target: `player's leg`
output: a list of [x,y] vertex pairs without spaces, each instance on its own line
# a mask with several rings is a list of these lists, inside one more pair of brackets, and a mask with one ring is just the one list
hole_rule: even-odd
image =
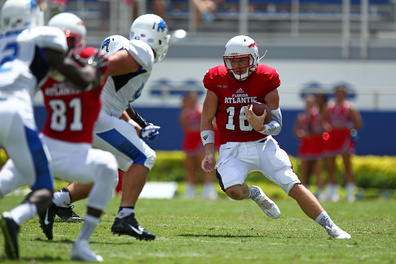
[[[0,221],[0,226],[4,235],[5,241],[5,250],[8,257],[12,259],[19,259],[19,253],[17,237],[20,225],[36,216],[38,212],[42,212],[49,206],[53,191],[53,182],[47,152],[38,136],[34,121],[32,109],[22,104],[17,100],[9,100],[13,103],[7,107],[7,102],[1,105],[6,109],[0,109],[0,116],[3,128],[0,135],[0,144],[5,148],[10,159],[0,172],[0,189],[3,196],[13,189],[27,184],[31,185],[32,191],[21,204],[16,207],[9,212],[3,212]],[[12,109],[18,109],[16,112]]]
[[134,127],[122,120],[112,117],[106,117],[98,121],[96,125],[93,145],[97,148],[109,151],[114,154],[121,170],[125,172],[123,179],[123,189],[120,207],[117,217],[112,227],[112,232],[119,235],[124,234],[132,236],[138,239],[151,240],[155,239],[155,235],[139,225],[135,217],[135,206],[139,196],[146,182],[148,174],[155,162],[156,158],[155,152],[139,137]]
[[92,183],[88,184],[84,184],[73,182],[68,185],[60,190],[54,193],[52,201],[54,206],[49,208],[50,212],[52,209],[51,215],[58,215],[62,220],[67,221],[84,221],[79,215],[74,212],[72,203],[87,198],[90,191],[93,185]]
[[100,217],[110,201],[114,189],[118,182],[118,165],[113,155],[107,152],[92,148],[87,156],[85,170],[80,173],[86,175],[85,178],[79,176],[81,183],[88,183],[91,179],[94,183],[87,200],[87,212],[83,226],[78,238],[73,245],[71,253],[71,260],[97,261],[101,261],[103,258],[90,250],[89,243],[90,238],[99,222]]
[[260,156],[261,169],[266,176],[280,187],[291,197],[296,200],[300,207],[306,215],[321,225],[328,233],[331,237],[339,239],[349,239],[350,235],[341,229],[335,224],[324,210],[316,198],[306,187],[302,185],[296,174],[292,171],[292,165],[286,152],[280,148],[276,141],[271,136],[267,141],[263,149],[263,155]]
[[[257,204],[264,213],[271,218],[278,218],[280,215],[280,211],[276,204],[266,196],[259,186],[255,186],[249,187],[245,182],[248,173],[251,172],[247,161],[252,159],[252,154],[248,148],[244,145],[241,147],[240,143],[236,145],[228,143],[220,146],[220,155],[216,163],[219,182],[223,190],[227,195],[229,197],[236,200],[251,199],[257,203]],[[234,154],[238,152],[238,155]]]
[[295,184],[288,194],[291,197],[296,200],[300,207],[307,216],[314,220],[324,228],[332,238],[339,239],[349,239],[352,237],[348,233],[343,230],[336,225],[329,216],[324,210],[314,195],[307,189],[301,184]]
[[57,205],[56,215],[65,221],[84,221],[78,214],[74,212],[72,203],[87,198],[90,191],[91,191],[93,184],[82,184],[75,182],[71,183],[54,194],[53,203]]

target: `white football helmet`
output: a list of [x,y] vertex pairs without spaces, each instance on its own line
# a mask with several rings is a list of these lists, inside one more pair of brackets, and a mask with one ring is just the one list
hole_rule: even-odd
[[39,6],[34,0],[7,0],[3,5],[1,11],[1,28],[3,32],[16,31],[35,27],[40,26],[44,24],[44,15]]
[[102,43],[100,49],[100,53],[103,55],[107,54],[111,54],[118,50],[115,50],[121,48],[120,44],[129,42],[129,40],[125,37],[121,35],[114,35],[107,37]]
[[167,53],[169,45],[170,36],[168,33],[168,27],[166,23],[160,16],[152,14],[146,14],[142,15],[135,19],[131,26],[130,31],[130,39],[134,39],[141,40],[145,42],[152,48],[155,53],[155,63],[163,60]]
[[60,13],[54,16],[49,20],[48,25],[49,26],[55,27],[59,28],[64,31],[66,36],[67,42],[69,49],[69,54],[78,54],[84,49],[85,45],[86,32],[87,32],[84,22],[80,18],[74,14],[66,12]]
[[[224,63],[228,71],[232,73],[237,80],[242,81],[246,80],[257,68],[259,61],[259,51],[257,46],[255,42],[252,38],[243,35],[239,35],[232,38],[226,43],[225,48],[225,52],[223,57]],[[239,74],[236,72],[241,70],[241,68],[233,68],[231,64],[231,60],[235,59],[239,59],[242,58],[249,58],[249,65],[245,68],[247,68],[246,72]]]

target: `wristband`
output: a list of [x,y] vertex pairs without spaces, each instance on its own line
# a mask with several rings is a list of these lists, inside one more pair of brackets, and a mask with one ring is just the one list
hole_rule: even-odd
[[138,122],[137,124],[134,120],[130,119],[128,122],[133,128],[134,126],[134,128],[138,126]]
[[202,142],[204,146],[209,143],[214,144],[215,138],[215,132],[212,130],[203,130],[205,131],[201,131],[200,135],[201,135]]
[[265,129],[265,125],[263,123],[263,127],[259,130],[255,130],[258,132],[260,132],[264,130]]

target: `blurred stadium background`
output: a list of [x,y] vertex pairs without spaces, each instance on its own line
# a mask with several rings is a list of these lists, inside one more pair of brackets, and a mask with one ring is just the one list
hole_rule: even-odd
[[[357,146],[357,155],[396,155],[394,132],[396,128],[396,0],[218,0],[217,9],[211,18],[202,16],[199,26],[194,18],[198,15],[191,0],[163,0],[165,11],[165,19],[168,24],[172,36],[168,54],[165,60],[155,65],[150,79],[140,98],[132,104],[147,120],[161,126],[161,136],[159,140],[150,144],[155,150],[181,150],[182,131],[179,126],[178,117],[181,98],[186,91],[197,90],[202,97],[205,91],[201,81],[207,69],[223,63],[222,58],[225,42],[235,35],[246,34],[255,39],[262,55],[267,51],[266,56],[261,62],[277,69],[283,82],[280,89],[284,123],[283,131],[276,138],[284,149],[292,155],[297,155],[297,140],[292,135],[292,129],[297,113],[303,110],[302,94],[321,89],[331,94],[332,88],[339,82],[347,83],[352,92],[351,100],[361,112],[364,120],[364,127],[359,132],[359,140]],[[116,0],[108,1],[109,20],[106,22],[101,6],[107,0],[47,0],[45,16],[46,21],[56,12],[63,11],[75,13],[85,21],[88,30],[87,45],[98,47],[107,35],[119,34],[129,37],[129,30],[132,20],[132,14],[156,13],[153,0]],[[37,121],[40,128],[44,121],[45,114],[40,95],[35,98]]]

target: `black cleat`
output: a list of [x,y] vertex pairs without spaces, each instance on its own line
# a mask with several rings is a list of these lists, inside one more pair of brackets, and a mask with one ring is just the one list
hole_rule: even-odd
[[56,215],[57,207],[54,203],[50,203],[52,204],[47,208],[45,212],[41,214],[39,214],[39,218],[40,226],[48,240],[52,240],[53,238],[53,227],[55,215]]
[[71,205],[67,207],[57,207],[56,214],[64,221],[83,221],[83,219],[73,211],[74,205]]
[[17,235],[18,237],[19,227],[17,223],[11,218],[9,212],[5,212],[1,215],[0,222],[0,227],[2,231],[4,236],[4,240],[5,252],[8,258],[14,260],[18,260],[19,258],[18,240]]
[[155,239],[155,235],[149,231],[140,226],[135,218],[135,214],[133,212],[132,214],[121,219],[117,217],[114,222],[112,227],[111,230],[113,234],[124,235],[128,235],[140,240],[153,240]]

